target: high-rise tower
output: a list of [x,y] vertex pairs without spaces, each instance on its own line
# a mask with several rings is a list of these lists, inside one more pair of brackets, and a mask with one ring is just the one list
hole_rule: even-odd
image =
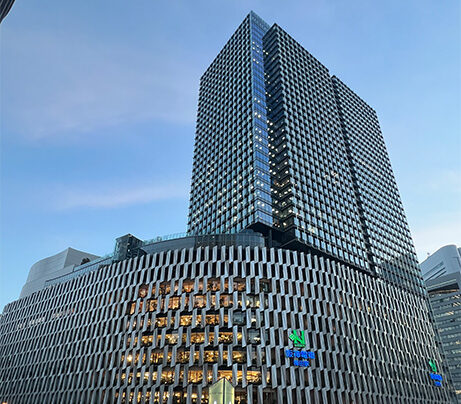
[[268,235],[276,246],[317,252],[333,257],[364,271],[381,276],[404,287],[423,293],[422,280],[418,270],[416,255],[375,111],[364,102],[298,43],[276,24],[272,28],[251,12],[201,78],[189,220],[190,233],[232,232],[251,227]]

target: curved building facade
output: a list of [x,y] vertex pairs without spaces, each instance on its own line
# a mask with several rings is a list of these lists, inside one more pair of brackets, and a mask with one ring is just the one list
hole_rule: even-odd
[[224,377],[235,385],[235,403],[434,403],[449,402],[447,388],[434,385],[427,359],[440,362],[427,312],[426,299],[395,288],[389,283],[328,259],[311,254],[274,248],[217,246],[163,251],[112,264],[63,283],[56,284],[6,306],[0,321],[0,400],[10,403],[207,403],[209,385]]
[[99,258],[98,256],[74,249],[70,247],[59,253],[41,260],[36,263],[30,268],[27,280],[22,289],[20,296],[21,299],[43,288],[48,280],[72,274],[75,268],[85,263]]

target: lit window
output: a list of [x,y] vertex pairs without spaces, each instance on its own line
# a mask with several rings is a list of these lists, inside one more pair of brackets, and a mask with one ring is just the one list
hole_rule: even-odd
[[225,343],[229,344],[233,342],[233,333],[231,332],[220,332],[218,342],[221,343]]
[[202,331],[201,333],[191,333],[191,343],[203,343],[205,340],[205,335]]
[[232,358],[233,362],[239,363],[243,363],[246,362],[246,355],[244,352],[238,351],[233,351],[232,354]]
[[192,322],[192,316],[190,315],[182,315],[180,318],[180,325],[185,326],[190,326]]
[[155,326],[160,328],[169,326],[168,325],[168,318],[166,317],[157,317],[155,322]]

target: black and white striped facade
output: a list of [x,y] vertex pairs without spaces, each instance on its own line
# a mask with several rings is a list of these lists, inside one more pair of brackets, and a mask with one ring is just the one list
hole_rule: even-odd
[[[9,403],[207,403],[208,386],[222,377],[228,378],[236,388],[236,403],[449,403],[447,386],[436,387],[430,377],[427,359],[440,361],[427,311],[427,300],[420,295],[397,288],[389,282],[315,255],[274,248],[216,246],[162,251],[112,264],[62,283],[53,285],[7,305],[0,319],[0,401]],[[296,350],[288,337],[293,330],[305,330],[306,350],[316,354],[309,367],[295,366],[292,358],[285,357],[285,350]]]

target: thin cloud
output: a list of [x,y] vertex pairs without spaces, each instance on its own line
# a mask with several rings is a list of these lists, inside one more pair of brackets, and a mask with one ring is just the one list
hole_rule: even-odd
[[[168,46],[162,44],[160,48],[147,52],[109,43],[96,43],[88,38],[50,36],[43,33],[19,33],[17,37],[10,32],[11,40],[4,43],[3,56],[3,75],[4,123],[11,133],[18,133],[26,138],[38,140],[48,138],[68,136],[73,133],[97,133],[97,129],[152,120],[158,120],[182,124],[193,124],[195,117],[197,84],[199,72],[194,72],[193,66],[177,62],[168,52]],[[197,80],[190,80],[195,73]]]
[[418,190],[426,194],[429,192],[442,192],[446,195],[448,193],[461,195],[461,170],[457,169],[440,169],[436,167],[433,167],[430,174],[426,179],[422,178],[419,182]]
[[57,208],[60,210],[67,210],[85,208],[92,208],[96,209],[109,208],[117,208],[145,204],[163,200],[184,199],[188,198],[188,186],[181,184],[172,184],[170,185],[146,185],[134,187],[118,187],[115,189],[94,189],[82,188],[70,190],[63,193],[61,198],[57,200]]
[[423,261],[428,255],[433,253],[442,246],[449,244],[455,244],[461,247],[461,210],[441,219],[439,218],[430,218],[424,226],[413,229],[412,233],[416,248],[419,261]]

